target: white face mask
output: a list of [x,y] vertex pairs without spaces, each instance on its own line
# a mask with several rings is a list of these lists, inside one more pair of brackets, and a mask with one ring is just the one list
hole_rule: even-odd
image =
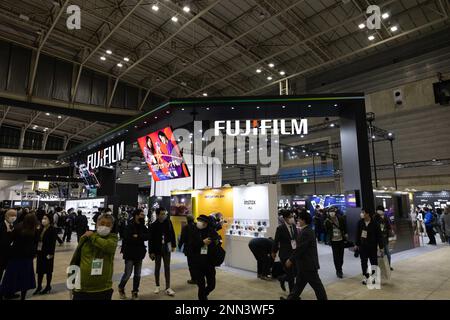
[[97,227],[97,233],[101,236],[103,237],[109,235],[110,231],[111,233],[111,228],[106,226],[101,226]]
[[45,228],[45,226],[49,225],[49,220],[48,219],[44,219],[42,220],[42,224]]
[[364,219],[364,215],[365,217],[364,213],[360,213],[360,218],[363,219]]
[[17,217],[15,216],[10,216],[12,217],[8,217],[7,221],[11,224],[12,224],[16,221]]
[[332,217],[332,218],[336,216],[336,213],[332,211],[332,212],[329,213],[330,217]]
[[204,229],[206,226],[204,222],[198,221],[197,224],[197,228],[200,229]]
[[384,214],[384,211],[380,210],[377,210],[377,213],[381,216],[385,215]]

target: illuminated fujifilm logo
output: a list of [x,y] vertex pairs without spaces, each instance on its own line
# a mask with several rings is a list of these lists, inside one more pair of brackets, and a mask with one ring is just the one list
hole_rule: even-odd
[[122,160],[124,160],[124,149],[125,151],[124,140],[114,145],[109,146],[96,152],[87,156],[87,169],[89,170],[98,168],[102,166],[107,166]]
[[[273,135],[304,135],[308,134],[308,123],[307,119],[292,119],[288,120],[284,119],[275,119],[271,120],[251,120],[215,121],[214,128],[214,132],[215,136],[220,135],[222,130],[226,130],[226,134],[229,136],[238,136],[259,135],[257,134],[266,135],[269,129]],[[244,129],[240,128],[243,123]]]

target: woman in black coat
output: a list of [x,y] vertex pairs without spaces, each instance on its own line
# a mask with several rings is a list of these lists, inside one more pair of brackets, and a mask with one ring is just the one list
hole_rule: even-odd
[[[53,218],[48,214],[44,214],[41,222],[42,226],[39,231],[39,235],[37,249],[37,259],[36,270],[38,281],[37,288],[33,295],[40,294],[48,294],[51,290],[51,284],[52,276],[54,265],[54,258],[56,242],[57,235],[56,230],[52,225]],[[45,274],[46,276],[47,283],[44,290],[42,290],[42,283]]]
[[0,297],[6,297],[14,295],[16,292],[21,291],[21,300],[25,300],[26,294],[28,290],[36,288],[36,284],[34,275],[33,260],[36,254],[37,232],[37,228],[38,222],[35,214],[29,213],[23,217],[23,222],[17,224],[12,233],[12,244],[10,248],[8,264],[0,286]]

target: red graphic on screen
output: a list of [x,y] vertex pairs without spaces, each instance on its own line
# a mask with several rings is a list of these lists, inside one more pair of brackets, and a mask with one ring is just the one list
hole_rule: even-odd
[[187,166],[180,151],[175,139],[174,139],[172,130],[169,126],[165,128],[154,132],[142,137],[137,140],[145,159],[155,181],[161,181],[187,177],[190,176]]

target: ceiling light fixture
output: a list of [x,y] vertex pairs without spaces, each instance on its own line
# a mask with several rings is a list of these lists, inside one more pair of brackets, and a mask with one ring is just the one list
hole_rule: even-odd
[[188,6],[184,6],[183,9],[184,12],[189,13],[190,11],[190,7]]
[[256,68],[256,73],[261,73],[262,71],[262,70],[258,68],[257,70]]
[[157,12],[159,10],[159,6],[157,4],[153,4],[151,8],[152,8],[153,11]]
[[177,21],[178,23],[178,17],[177,16],[173,16],[171,19],[172,21],[176,23]]
[[389,13],[385,12],[387,13],[383,13],[382,15],[382,19],[384,19],[384,20],[389,18],[390,17]]
[[113,54],[112,53],[112,51],[108,49],[107,51],[106,49],[106,53],[109,55]]
[[273,79],[270,75],[269,77],[268,75],[267,80],[271,81]]
[[61,119],[63,117],[60,115],[56,118]]
[[395,32],[398,31],[398,26],[393,26],[390,28],[391,32]]
[[123,65],[122,63],[118,63],[117,65],[120,69],[121,67],[122,69]]
[[124,57],[123,59],[125,62],[129,62],[130,59],[128,57]]
[[46,116],[50,116],[50,112],[49,114],[47,111]]
[[368,38],[368,40],[372,41],[376,38],[375,37],[374,35],[370,35]]
[[267,65],[271,68],[274,68],[275,64],[274,66],[274,63],[270,63]]
[[207,93],[203,93],[203,96],[206,97],[209,95]]
[[284,76],[286,74],[285,71],[281,71],[278,73],[282,76]]
[[140,167],[137,166],[133,168],[133,170],[138,171],[140,170]]
[[359,29],[361,29],[361,30],[365,28],[367,26],[363,23],[362,23],[358,25]]
[[101,56],[100,59],[100,60],[105,61],[106,59],[106,57],[105,56]]

